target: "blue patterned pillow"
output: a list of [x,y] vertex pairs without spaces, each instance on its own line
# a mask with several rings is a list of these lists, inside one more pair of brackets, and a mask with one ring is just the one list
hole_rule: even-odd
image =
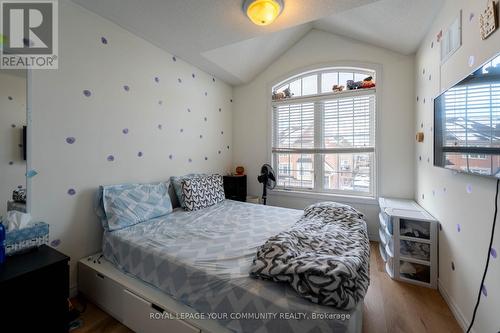
[[128,184],[105,186],[101,186],[99,190],[101,199],[100,201],[101,207],[97,207],[98,214],[101,219],[104,228],[109,231],[117,230],[149,220],[153,218],[168,214],[172,211],[172,206],[170,198],[168,194],[168,186],[164,183],[158,183],[156,184]]
[[207,175],[205,174],[199,174],[191,173],[193,174],[189,174],[182,176],[174,176],[170,177],[170,182],[171,182],[177,197],[180,207],[185,208],[184,197],[183,199],[182,188],[182,183],[184,179],[188,179],[196,177],[205,176]]

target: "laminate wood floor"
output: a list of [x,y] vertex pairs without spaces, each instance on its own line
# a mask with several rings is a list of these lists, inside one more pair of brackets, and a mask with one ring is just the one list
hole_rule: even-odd
[[[371,280],[369,289],[365,299],[363,323],[363,333],[422,333],[426,332],[431,333],[440,332],[455,333],[463,333],[444,300],[438,291],[395,281],[389,278],[385,272],[384,263],[378,251],[378,243],[371,242],[370,274]],[[86,310],[82,315],[83,327],[71,331],[75,333],[128,333],[132,331],[89,302]]]

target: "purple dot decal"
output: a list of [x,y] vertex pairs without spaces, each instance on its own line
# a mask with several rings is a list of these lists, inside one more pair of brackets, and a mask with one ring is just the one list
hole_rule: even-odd
[[224,131],[221,131],[221,135],[225,134],[224,133]]
[[208,157],[203,158],[206,160],[208,160]]
[[423,103],[425,104],[426,103],[426,99],[424,97]]
[[108,43],[107,39],[105,37],[101,37],[101,43],[105,45],[109,44]]
[[83,90],[83,92],[84,96],[89,97],[91,96],[91,91],[89,90]]
[[447,192],[447,190],[445,186],[443,189],[443,192]]
[[207,117],[204,117],[204,121],[206,122],[208,120]]
[[199,138],[202,139],[203,137],[203,135],[199,135]]
[[187,108],[187,112],[191,112],[191,109],[189,108]]
[[461,232],[461,226],[462,225],[458,224],[456,226],[458,232]]
[[16,128],[16,125],[15,124],[11,124],[12,129],[13,128]]
[[67,194],[71,196],[75,195],[76,194],[76,190],[72,188],[70,188],[69,190],[68,188]]
[[129,133],[129,129],[128,128],[124,128],[122,131],[122,133],[126,135],[127,134]]
[[472,21],[474,19],[475,15],[474,13],[470,13],[469,17],[469,21]]
[[128,92],[129,90],[130,92],[130,87],[128,85],[124,85],[123,88],[124,90]]
[[73,137],[67,137],[66,139],[66,143],[70,144],[74,144],[76,141],[77,140]]
[[182,83],[182,79],[180,78],[178,78],[178,82],[181,83]]
[[206,92],[203,94],[206,96],[209,94]]
[[221,108],[218,109],[220,113],[222,110]]
[[52,240],[50,244],[53,247],[57,247],[61,244],[61,240],[59,239],[54,239],[56,240]]
[[189,157],[188,162],[191,163],[192,161],[191,157],[190,159]]
[[230,147],[231,146],[227,145],[227,149],[230,149]]
[[162,128],[162,124],[158,124],[157,127],[159,130],[162,130],[163,126]]
[[114,156],[112,155],[108,155],[107,157],[107,161],[112,162],[115,160]]
[[158,102],[159,105],[162,105],[163,103],[162,99],[161,101],[160,99]]
[[195,78],[195,74],[193,72],[192,74],[192,78]]
[[455,269],[455,265],[453,261],[451,263],[451,267],[454,272]]
[[421,197],[424,201],[425,198],[425,194],[422,194]]
[[173,56],[172,59],[174,62],[177,60],[175,56]]
[[429,81],[431,81],[432,77],[433,76],[429,75]]
[[184,130],[182,127],[180,130],[181,134]]
[[434,190],[432,190],[432,195],[435,196],[436,195],[436,191]]
[[137,154],[138,157],[142,157],[143,155],[143,154],[140,150]]
[[495,260],[497,257],[497,252],[495,248],[491,248],[490,250],[490,254]]
[[467,184],[466,188],[466,192],[469,194],[473,193],[472,192],[472,186],[471,184]]
[[156,83],[159,83],[160,81],[159,77],[155,77],[154,80]]
[[170,161],[171,160],[173,159],[173,155],[171,153],[169,156]]
[[481,290],[482,294],[486,297],[488,296],[488,294],[486,286],[483,284]]
[[218,154],[221,154],[221,150],[218,150]]
[[215,82],[216,81],[215,78],[212,78],[212,81]]
[[421,155],[420,157],[419,155],[419,161],[423,160],[422,159]]
[[8,100],[12,101],[13,99],[13,97],[12,96],[8,96]]
[[12,165],[15,163],[13,161],[8,161],[10,162],[7,164]]

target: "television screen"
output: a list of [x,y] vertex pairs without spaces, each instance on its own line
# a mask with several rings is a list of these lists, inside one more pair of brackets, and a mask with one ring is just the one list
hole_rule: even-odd
[[487,62],[464,79],[443,93],[434,100],[434,165],[460,172],[500,178],[500,54]]

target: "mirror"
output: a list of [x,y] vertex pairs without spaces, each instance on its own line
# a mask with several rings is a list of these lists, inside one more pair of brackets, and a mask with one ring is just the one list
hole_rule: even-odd
[[25,70],[1,70],[0,71],[0,216],[6,217],[7,210],[16,210],[26,212],[26,186],[27,152],[26,147],[27,127],[27,74]]

